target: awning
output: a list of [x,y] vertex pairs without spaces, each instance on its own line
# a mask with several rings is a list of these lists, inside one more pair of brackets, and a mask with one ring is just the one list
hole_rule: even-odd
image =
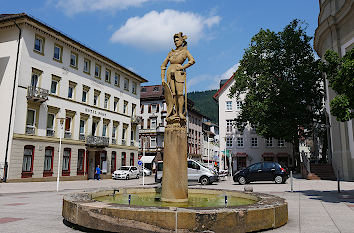
[[247,157],[248,156],[247,153],[243,152],[238,152],[234,155],[237,157]]
[[271,152],[266,152],[262,154],[262,157],[275,157],[275,154]]
[[153,159],[154,161],[155,156],[142,156],[140,160],[141,162],[146,163],[152,163]]

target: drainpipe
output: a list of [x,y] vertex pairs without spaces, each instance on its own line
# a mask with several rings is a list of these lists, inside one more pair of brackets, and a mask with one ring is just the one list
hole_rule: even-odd
[[11,104],[10,113],[8,130],[7,139],[6,149],[5,156],[4,175],[3,181],[6,182],[7,178],[8,168],[8,161],[7,161],[9,145],[10,133],[12,121],[12,116],[14,101],[14,97],[16,85],[17,76],[18,62],[20,46],[20,42],[22,34],[22,30],[21,29],[16,22],[15,20],[14,22],[15,26],[18,28],[19,32],[18,42],[17,51],[16,62],[14,79],[13,86]]

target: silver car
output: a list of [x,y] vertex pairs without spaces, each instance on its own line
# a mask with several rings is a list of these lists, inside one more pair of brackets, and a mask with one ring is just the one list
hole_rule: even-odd
[[[211,184],[214,182],[219,180],[218,174],[214,171],[201,163],[194,160],[189,159],[187,160],[188,166],[188,180],[191,181],[196,181],[202,184],[203,185]],[[163,162],[159,161],[157,165],[157,171],[155,175],[155,182],[160,182],[162,181],[163,169]]]
[[118,169],[119,170],[114,171],[112,175],[112,179],[127,179],[134,178],[138,179],[139,177],[139,171],[137,167],[133,166],[123,166]]

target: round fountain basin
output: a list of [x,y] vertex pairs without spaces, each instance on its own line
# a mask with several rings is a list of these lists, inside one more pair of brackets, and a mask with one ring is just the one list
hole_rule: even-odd
[[[65,195],[63,201],[63,215],[64,219],[72,224],[91,229],[115,232],[169,232],[174,231],[177,227],[180,232],[199,232],[208,230],[215,232],[249,232],[272,228],[276,228],[286,224],[288,217],[288,212],[287,203],[281,198],[267,194],[257,193],[248,193],[235,191],[206,189],[189,189],[188,192],[189,199],[188,203],[168,203],[159,201],[159,192],[154,188],[124,188],[117,190],[102,190],[94,192],[75,193]],[[227,196],[227,205],[225,202],[225,196]]]

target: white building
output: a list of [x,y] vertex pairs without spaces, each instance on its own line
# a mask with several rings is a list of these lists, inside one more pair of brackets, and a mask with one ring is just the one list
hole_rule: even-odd
[[[318,18],[318,26],[315,33],[314,42],[314,48],[320,58],[324,60],[324,55],[327,50],[332,50],[338,53],[340,57],[343,57],[346,53],[354,48],[354,0],[319,0],[320,12]],[[346,122],[338,122],[335,117],[330,114],[330,102],[337,94],[329,85],[327,78],[325,84],[325,93],[327,125],[328,145],[328,160],[332,165],[336,175],[341,177],[339,178],[354,181],[354,118]]]
[[[221,80],[220,90],[212,97],[219,102],[219,119],[220,141],[220,150],[223,155],[223,159],[226,163],[226,167],[232,167],[233,173],[238,170],[257,162],[266,161],[276,161],[287,166],[293,166],[292,145],[283,140],[279,140],[272,138],[266,139],[256,134],[256,129],[248,124],[243,132],[236,130],[233,126],[233,121],[240,112],[241,110],[242,102],[245,98],[245,94],[240,95],[239,99],[234,98],[230,99],[228,96],[231,87],[234,83],[233,75],[229,80]],[[228,159],[230,154],[233,160]],[[224,157],[226,154],[227,158]]]
[[220,153],[219,140],[219,126],[211,122],[204,119],[203,122],[203,154],[202,159],[205,164],[209,164],[209,166],[215,166],[215,162],[219,167],[222,166],[223,168],[223,162],[219,157]]
[[[2,175],[6,175],[7,181],[23,181],[54,180],[57,176],[59,154],[61,156],[60,175],[65,180],[93,178],[95,168],[99,163],[103,171],[109,177],[112,170],[122,165],[136,165],[138,157],[138,129],[135,115],[140,112],[140,84],[147,81],[138,75],[106,57],[37,20],[25,14],[13,14],[9,15],[0,15],[0,105],[2,109],[0,128],[0,163]],[[62,132],[63,137],[61,149],[59,153],[59,138]],[[5,163],[9,169],[4,172]]]
[[187,127],[188,133],[187,142],[188,150],[187,154],[188,158],[200,161],[202,160],[203,148],[203,130],[202,126],[203,120],[203,116],[199,111],[194,108],[194,103],[192,100],[188,99],[187,116]]

